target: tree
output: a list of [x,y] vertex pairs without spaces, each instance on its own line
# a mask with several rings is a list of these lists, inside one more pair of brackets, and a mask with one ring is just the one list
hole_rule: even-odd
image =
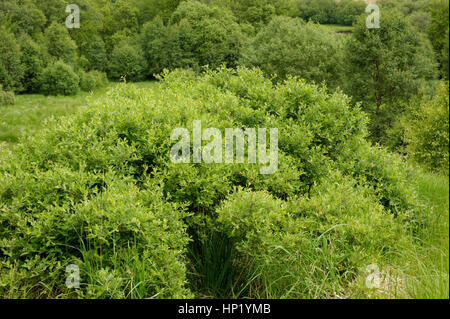
[[86,55],[86,49],[90,46],[92,42],[98,43],[98,38],[100,34],[102,28],[105,22],[105,18],[101,9],[105,4],[101,2],[105,0],[77,0],[76,3],[79,8],[80,12],[80,28],[72,28],[68,30],[71,37],[75,42],[79,50],[81,55]]
[[298,9],[296,4],[296,0],[201,0],[209,5],[218,6],[224,8],[230,9],[240,23],[245,24],[249,23],[258,30],[269,22],[275,15],[294,16],[298,16]]
[[77,51],[77,47],[75,43],[71,38],[69,34],[67,29],[64,24],[53,22],[44,32],[46,44],[47,49],[50,55],[56,60],[61,60],[69,64],[74,64],[75,62]]
[[110,36],[121,30],[128,29],[133,33],[138,32],[139,28],[138,18],[139,14],[139,10],[133,5],[132,1],[122,0],[118,0],[114,2],[108,2],[106,5],[102,6],[102,14],[104,18],[104,22],[102,28],[102,36]]
[[73,2],[66,0],[32,0],[35,4],[44,14],[47,20],[46,26],[50,25],[52,22],[56,22],[63,23],[63,22],[68,14],[65,11],[67,5]]
[[171,69],[179,67],[190,68],[199,71],[201,67],[207,65],[214,69],[225,63],[229,66],[233,67],[237,65],[243,40],[241,29],[231,12],[227,9],[222,10],[214,6],[208,6],[196,1],[186,1],[181,4],[171,17],[169,24],[165,26],[161,17],[157,17],[151,22],[145,24],[142,30],[140,38],[149,67],[149,75],[159,73],[165,68]]
[[279,16],[274,18],[267,26],[263,27],[253,40],[244,48],[242,62],[248,66],[257,66],[268,75],[275,74],[281,79],[285,79],[288,75],[299,76],[309,81],[313,81],[317,83],[324,81],[331,87],[335,88],[340,84],[341,64],[341,47],[338,36],[333,34],[327,30],[320,26],[311,22],[306,23],[300,19]]
[[24,75],[22,81],[22,85],[25,92],[38,92],[40,85],[39,80],[42,73],[48,61],[48,54],[43,47],[36,42],[29,36],[24,34],[19,39],[22,54],[21,57],[21,63],[24,69]]
[[441,65],[442,75],[445,79],[449,80],[449,29],[447,29],[446,36],[446,40],[442,49],[441,56]]
[[426,40],[413,30],[404,19],[399,19],[398,15],[384,13],[380,19],[380,28],[370,29],[366,27],[365,16],[359,18],[351,38],[346,44],[346,56],[348,64],[348,90],[355,99],[376,104],[378,114],[383,102],[392,102],[396,99],[409,97],[416,93],[422,79],[434,79],[436,74],[436,66],[431,49]]
[[360,0],[340,0],[336,6],[336,10],[334,14],[334,19],[336,23],[344,25],[352,25],[358,16],[364,13],[366,5],[366,3]]
[[431,42],[437,53],[441,51],[444,45],[446,38],[445,32],[449,27],[449,0],[435,0],[430,10],[431,16],[431,20],[430,25],[427,31]]
[[334,16],[334,12],[336,11],[337,5],[336,0],[298,0],[297,4],[299,12],[299,16],[306,21],[311,20],[315,22],[323,24],[327,24],[336,23]]
[[26,33],[32,35],[42,31],[46,22],[46,18],[42,11],[38,9],[36,5],[30,0],[21,0],[20,2],[16,0],[4,0],[0,2],[0,26],[6,19],[11,19],[15,25],[16,34],[22,33]]
[[354,101],[362,101],[364,109],[373,115],[371,132],[375,140],[379,141],[385,126],[395,119],[389,106],[399,105],[398,101],[405,101],[418,93],[419,88],[425,85],[427,81],[436,78],[436,65],[432,48],[428,41],[418,33],[403,19],[399,19],[400,12],[388,14],[386,11],[380,18],[380,28],[374,28],[370,29],[366,27],[366,16],[361,16],[354,27],[354,31],[346,46],[347,80],[345,84],[346,92],[353,97]]
[[74,72],[73,68],[69,65],[60,60],[55,63],[48,66],[43,72],[41,78],[41,92],[46,95],[73,95],[77,93],[79,86],[79,76]]
[[[428,35],[436,53],[441,66],[441,72],[443,76],[448,76],[448,41],[449,19],[449,0],[435,0],[430,10],[431,15],[431,19],[430,24],[428,28]],[[447,49],[444,48],[447,46]]]
[[[243,35],[240,27],[230,10],[213,6],[208,6],[196,1],[187,1],[181,3],[170,19],[170,25],[185,23],[185,27],[191,28],[191,32],[184,34],[179,40],[182,42],[179,44],[192,50],[188,54],[194,57],[197,65],[201,67],[207,65],[214,69],[224,63],[231,67],[235,67],[239,58],[243,39]],[[181,31],[183,29],[177,28]]]
[[140,24],[144,24],[146,22],[151,21],[158,16],[165,22],[167,22],[172,14],[176,9],[181,1],[182,0],[135,0],[136,5],[139,9],[139,18]]
[[21,86],[21,80],[23,76],[23,68],[21,64],[21,54],[20,47],[12,33],[0,27],[0,83],[5,90],[20,90]]
[[89,63],[89,69],[93,70],[105,71],[107,68],[108,60],[105,45],[101,37],[95,34],[88,43],[84,51],[84,56],[88,59]]
[[158,17],[151,22],[145,24],[141,34],[141,41],[145,56],[148,63],[148,75],[151,76],[161,73],[164,69],[187,68],[198,69],[198,62],[194,55],[194,44],[192,40],[192,29],[190,24],[185,19],[177,24],[173,24],[168,26],[164,26],[162,19]]

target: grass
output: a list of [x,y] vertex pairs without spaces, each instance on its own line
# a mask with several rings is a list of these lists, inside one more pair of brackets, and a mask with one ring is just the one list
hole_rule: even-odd
[[[39,94],[31,94],[17,95],[15,105],[0,106],[0,144],[10,145],[19,141],[21,137],[27,134],[31,134],[42,127],[44,120],[52,116],[57,117],[71,114],[86,104],[89,98],[96,98],[101,96],[110,88],[119,83],[110,83],[107,87],[96,90],[93,92],[80,92],[73,96],[46,96]],[[140,82],[135,84],[140,88],[151,87],[155,86],[158,82],[152,81],[150,82]]]
[[413,247],[410,251],[406,251],[404,258],[409,261],[407,270],[405,271],[406,279],[406,291],[411,298],[449,298],[449,182],[447,176],[442,176],[429,173],[420,173],[418,179],[417,188],[419,196],[426,206],[427,211],[424,217],[424,225],[419,231],[416,236],[418,244]]

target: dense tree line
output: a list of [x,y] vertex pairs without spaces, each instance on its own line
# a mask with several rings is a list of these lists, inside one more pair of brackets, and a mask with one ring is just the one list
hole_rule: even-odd
[[[331,90],[342,90],[352,98],[354,103],[362,102],[363,109],[371,115],[370,130],[373,140],[388,145],[397,145],[389,134],[412,100],[425,102],[434,95],[437,80],[448,78],[448,23],[449,9],[448,0],[378,0],[382,13],[379,29],[368,29],[365,24],[365,3],[358,0],[170,0],[77,0],[81,13],[81,28],[68,29],[65,25],[67,0],[3,0],[0,4],[0,82],[3,96],[9,96],[13,93],[75,94],[79,89],[90,90],[106,83],[106,79],[136,81],[151,79],[165,69],[188,68],[198,72],[206,66],[213,69],[224,64],[232,68],[242,65],[259,68],[278,83],[290,76],[298,76],[308,81],[326,85]],[[321,24],[353,25],[353,35],[335,34]]]

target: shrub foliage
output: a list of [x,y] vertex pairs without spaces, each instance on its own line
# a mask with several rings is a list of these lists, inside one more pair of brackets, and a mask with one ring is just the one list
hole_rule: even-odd
[[[273,297],[323,297],[344,294],[343,288],[363,276],[365,266],[374,262],[383,265],[405,245],[411,243],[406,233],[419,223],[420,210],[408,179],[408,171],[400,161],[366,142],[366,115],[357,107],[351,107],[348,97],[340,93],[328,93],[326,89],[292,77],[275,85],[258,70],[223,68],[200,76],[188,71],[176,71],[163,74],[160,88],[156,90],[139,89],[129,84],[121,84],[108,92],[107,96],[72,116],[49,122],[43,131],[19,144],[15,150],[0,159],[0,295],[28,295],[30,287],[40,297],[66,296],[71,297],[175,298],[211,294],[210,284],[225,279],[230,285],[222,285],[221,296]],[[259,175],[257,164],[175,164],[170,161],[171,131],[177,127],[191,128],[193,121],[200,119],[203,127],[216,127],[222,131],[228,127],[279,127],[279,169],[272,175]],[[65,266],[76,263],[81,269],[81,288],[74,291],[65,286]],[[214,255],[208,253],[208,238],[220,238],[224,244],[212,246]],[[205,260],[205,256],[221,256],[229,261],[225,269],[220,259]],[[341,280],[344,285],[322,285]],[[208,268],[194,260],[209,262]],[[190,239],[196,246],[202,249],[191,249]]]

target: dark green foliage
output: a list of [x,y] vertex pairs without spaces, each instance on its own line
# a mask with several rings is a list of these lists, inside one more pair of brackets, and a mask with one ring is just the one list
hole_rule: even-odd
[[56,60],[61,60],[68,64],[73,64],[74,66],[77,52],[77,47],[75,42],[71,38],[69,34],[65,25],[61,23],[54,22],[44,31],[45,42],[47,49],[48,53]]
[[176,9],[181,1],[182,0],[136,0],[136,5],[139,9],[139,21],[141,25],[148,21],[151,21],[158,16],[162,18],[166,23],[169,19],[172,14]]
[[[14,273],[18,281],[35,285],[39,297],[74,296],[64,285],[64,267],[70,263],[77,263],[82,271],[82,286],[75,297],[191,297],[186,280],[199,296],[296,297],[324,297],[342,293],[334,284],[339,280],[348,285],[364,275],[360,272],[369,262],[383,264],[409,242],[405,232],[418,222],[418,209],[404,163],[380,149],[374,148],[365,141],[367,118],[358,107],[351,107],[349,98],[341,93],[328,94],[326,89],[295,78],[274,84],[257,70],[223,68],[200,76],[193,72],[179,71],[164,74],[159,89],[153,91],[120,84],[101,99],[73,116],[47,122],[46,129],[24,141],[16,150],[0,162],[0,197],[2,201],[0,232],[5,254],[0,256],[2,294],[14,289],[8,280]],[[193,120],[201,119],[203,127],[215,127],[222,131],[228,127],[277,127],[279,131],[279,167],[273,175],[260,175],[257,164],[175,164],[170,161],[171,130],[180,126],[191,129]],[[186,226],[193,241],[187,252]],[[31,265],[33,272],[20,271],[25,265]],[[142,283],[136,291],[130,288],[131,283]],[[186,278],[186,268],[193,274]],[[17,289],[26,295],[21,285]]]
[[335,23],[343,25],[352,25],[355,21],[357,17],[364,13],[366,7],[366,3],[361,0],[342,0],[338,2],[337,1],[336,10],[334,14]]
[[442,82],[432,101],[423,103],[411,116],[407,117],[404,123],[406,127],[407,152],[414,160],[432,170],[440,171],[448,175],[449,165],[449,95],[448,82]]
[[446,40],[446,36],[445,32],[449,27],[449,0],[434,0],[432,6],[430,10],[431,14],[431,20],[430,25],[427,31],[431,42],[436,51],[439,52],[443,47]]
[[79,86],[79,76],[74,72],[73,68],[69,65],[60,60],[44,69],[40,78],[41,92],[46,95],[72,95],[77,93]]
[[289,75],[297,75],[309,81],[313,81],[318,84],[325,81],[329,87],[335,88],[341,84],[342,62],[343,53],[341,43],[339,38],[320,26],[313,23],[306,23],[299,19],[284,17],[275,17],[267,26],[263,27],[260,31],[244,50],[243,55],[243,64],[251,66],[256,66],[260,68],[268,75],[277,75],[279,79],[284,79]]
[[445,79],[449,80],[450,79],[449,76],[449,31],[447,28],[446,39],[443,46],[441,54],[441,65],[442,75]]
[[448,50],[449,11],[449,0],[434,0],[433,4],[430,10],[431,15],[431,19],[430,24],[427,31],[429,38],[433,46],[438,57],[438,59],[441,65],[442,75],[448,79],[448,59],[449,55]]
[[238,22],[244,25],[249,25],[258,30],[269,22],[276,15],[290,16],[290,17],[298,15],[298,10],[296,4],[296,0],[199,0],[207,4],[217,6],[231,10],[238,20]]
[[151,22],[144,24],[140,39],[141,41],[143,50],[148,63],[148,75],[151,76],[161,73],[163,69],[188,68],[196,68],[198,71],[198,62],[196,62],[193,52],[193,44],[190,40],[192,29],[190,25],[185,21],[179,24],[172,25],[165,27],[161,19],[158,17]]
[[126,29],[131,31],[129,32],[136,33],[139,29],[139,25],[138,21],[139,11],[137,7],[131,1],[127,0],[118,0],[114,2],[108,2],[101,7],[104,13],[104,19],[101,32],[105,35],[111,36],[112,35],[119,31],[125,30]]
[[[198,66],[203,66],[208,65],[213,69],[224,63],[231,67],[235,67],[239,56],[240,49],[242,38],[241,30],[234,17],[229,10],[220,9],[217,7],[209,7],[198,2],[194,1],[187,1],[181,3],[171,18],[171,24],[178,24],[182,27],[189,27],[193,30],[185,37],[191,47],[193,56]],[[183,21],[188,24],[182,26]]]
[[24,34],[19,40],[22,54],[21,59],[21,63],[24,70],[24,74],[22,80],[22,87],[25,92],[30,92],[35,93],[39,91],[40,85],[39,81],[43,71],[49,60],[49,56],[44,47],[43,47],[36,42],[30,37]]
[[239,58],[243,37],[240,26],[236,22],[234,17],[228,9],[214,7],[209,7],[197,1],[188,1],[181,3],[171,17],[169,25],[164,26],[162,19],[158,18],[144,25],[141,36],[141,41],[149,67],[149,75],[160,73],[165,68],[171,69],[179,67],[190,68],[199,71],[202,67],[207,65],[212,68],[216,68],[224,63],[231,67],[235,67]]
[[67,5],[72,3],[66,0],[32,0],[35,4],[44,14],[47,20],[46,26],[49,26],[53,22],[63,23],[67,15],[65,11]]
[[131,43],[125,40],[119,43],[114,49],[111,55],[109,63],[108,72],[110,78],[117,80],[124,78],[131,81],[137,81],[142,80],[145,78],[147,67],[147,63],[144,57],[144,55],[140,47]]
[[338,3],[334,0],[298,0],[299,16],[306,21],[311,20],[315,22],[323,24],[327,24],[336,23],[334,17],[334,13]]
[[89,69],[94,70],[106,71],[108,64],[108,58],[106,52],[105,44],[100,36],[94,36],[88,43],[85,50],[84,55],[87,59],[89,63]]
[[20,47],[12,33],[0,27],[0,83],[5,89],[10,90],[21,90],[21,80],[23,76],[23,68],[21,64],[21,54]]
[[20,2],[15,0],[3,0],[0,4],[0,25],[10,18],[13,23],[15,27],[15,31],[18,33],[26,33],[30,35],[34,35],[42,31],[44,26],[46,22],[46,18],[42,11],[40,10],[32,0],[21,0]]
[[332,24],[351,25],[359,15],[363,14],[365,10],[366,4],[363,0],[343,0],[339,1],[331,0],[298,0],[297,3],[299,13],[299,17],[307,21],[311,20],[318,23],[325,24]]

